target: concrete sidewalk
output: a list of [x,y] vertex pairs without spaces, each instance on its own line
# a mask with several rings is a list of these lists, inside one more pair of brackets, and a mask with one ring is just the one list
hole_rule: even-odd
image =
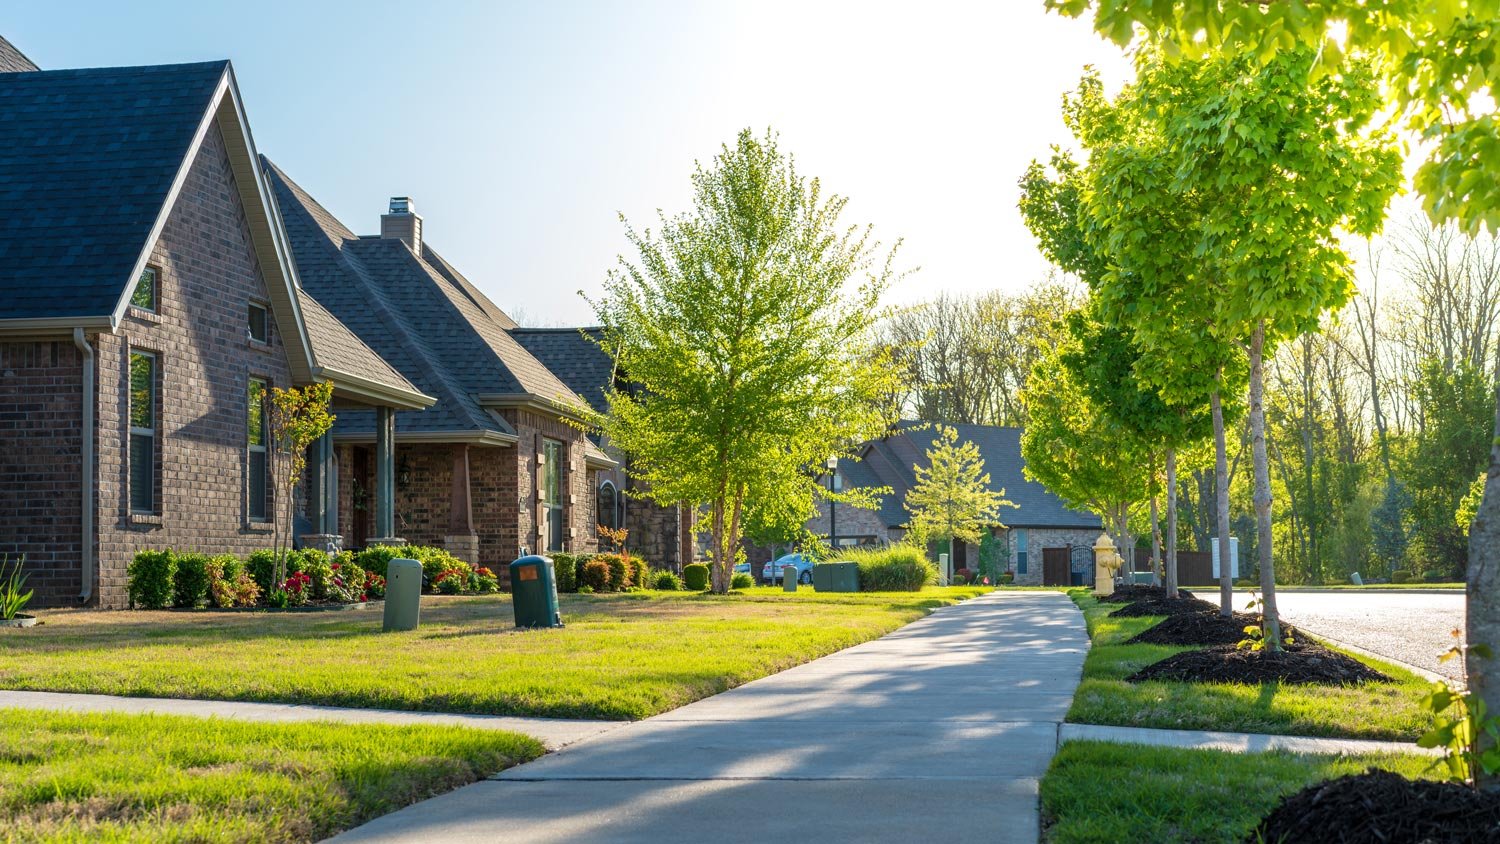
[[641,722],[623,726],[497,776],[382,817],[333,839],[338,842],[593,841],[629,842],[910,841],[1037,842],[1037,784],[1057,746],[1057,732],[1078,682],[1088,642],[1082,615],[1063,593],[998,592],[938,611],[892,634]]
[[447,725],[516,732],[535,737],[551,751],[624,725],[628,722],[475,715],[270,703],[139,697],[87,694],[0,690],[0,708],[36,709],[66,712],[103,712],[137,714],[160,714],[224,718],[248,721],[277,722],[327,721],[352,724]]

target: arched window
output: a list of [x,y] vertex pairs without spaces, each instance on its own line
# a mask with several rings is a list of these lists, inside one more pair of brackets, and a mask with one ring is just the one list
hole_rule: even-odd
[[599,525],[611,529],[619,528],[619,496],[616,488],[612,481],[606,480],[600,486],[597,493],[597,521]]

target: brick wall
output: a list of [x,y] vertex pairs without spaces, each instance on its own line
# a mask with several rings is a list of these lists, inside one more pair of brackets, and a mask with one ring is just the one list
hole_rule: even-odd
[[[272,325],[269,345],[251,342],[246,331],[248,302],[266,299],[266,293],[220,134],[211,128],[149,260],[161,270],[159,316],[127,315],[117,333],[100,335],[97,342],[99,393],[97,443],[99,600],[105,607],[125,604],[126,566],[138,549],[161,548],[243,554],[272,544],[270,526],[249,522],[246,489],[248,379],[260,376],[276,387],[290,384],[288,368],[278,329]],[[128,364],[132,347],[158,354],[158,516],[143,518],[130,514],[128,474]]]
[[81,471],[82,355],[71,341],[0,343],[0,558],[24,556],[27,587],[35,590],[34,603],[40,607],[75,604],[81,590]]
[[[1100,532],[1096,529],[1027,528],[1027,571],[1023,574],[1018,571],[1019,554],[1018,527],[1005,531],[1008,553],[1007,570],[1016,572],[1015,583],[1023,585],[1040,585],[1043,579],[1042,554],[1044,548],[1063,547],[1091,549]],[[1092,583],[1092,563],[1090,562],[1086,571],[1086,582]]]

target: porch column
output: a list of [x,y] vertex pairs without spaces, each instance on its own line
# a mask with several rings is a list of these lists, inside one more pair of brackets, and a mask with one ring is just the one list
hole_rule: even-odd
[[307,458],[307,475],[306,498],[307,515],[312,526],[312,533],[301,538],[304,547],[317,548],[334,555],[342,550],[342,538],[338,533],[338,513],[336,461],[330,433],[325,433],[309,447]]
[[395,444],[395,421],[394,410],[389,407],[376,407],[376,449],[375,531],[378,536],[369,540],[370,545],[399,545],[405,542],[395,536],[394,520],[395,468],[394,452]]
[[452,480],[450,494],[450,519],[444,545],[449,552],[460,559],[475,564],[479,563],[479,541],[473,526],[468,445],[462,443],[454,446],[453,453]]

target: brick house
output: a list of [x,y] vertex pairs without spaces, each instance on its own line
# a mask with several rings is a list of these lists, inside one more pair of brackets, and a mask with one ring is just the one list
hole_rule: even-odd
[[[1020,446],[1021,428],[955,424],[960,441],[972,441],[979,448],[994,491],[1004,490],[1006,498],[1019,506],[1001,510],[1002,525],[994,525],[990,532],[1004,543],[1005,566],[1020,584],[1042,584],[1044,555],[1065,553],[1072,573],[1092,572],[1092,546],[1103,528],[1098,516],[1071,509],[1041,484],[1026,478]],[[915,466],[927,466],[926,452],[935,445],[936,428],[903,421],[889,437],[865,443],[858,451],[858,459],[840,459],[833,479],[838,488],[889,487],[893,492],[882,497],[879,508],[873,511],[819,502],[819,515],[808,523],[809,530],[830,540],[838,548],[898,541],[904,534],[909,517],[904,505],[906,494],[916,483]],[[958,542],[950,555],[950,568],[977,569],[979,558],[977,545]]]
[[[431,247],[423,220],[408,197],[393,198],[376,235],[358,236],[276,166],[262,159],[305,288],[424,393],[436,397],[435,405],[418,413],[399,413],[393,438],[397,492],[391,524],[373,524],[368,517],[368,491],[384,423],[369,411],[340,414],[332,435],[332,449],[322,458],[320,477],[337,477],[337,531],[352,548],[390,537],[446,547],[459,557],[497,568],[526,553],[597,551],[600,490],[617,491],[619,463],[579,426],[585,401],[513,336],[518,324]],[[619,498],[606,501],[605,524],[616,518]]]
[[[334,386],[335,411],[391,417],[396,410],[416,410],[433,403],[301,289],[256,153],[231,66],[226,62],[128,68],[39,71],[6,42],[0,44],[0,156],[0,362],[0,555],[22,556],[38,605],[123,606],[127,566],[136,551],[150,547],[244,554],[269,545],[279,512],[267,471],[264,404],[270,387],[325,381]],[[316,520],[323,498],[302,507]]]

